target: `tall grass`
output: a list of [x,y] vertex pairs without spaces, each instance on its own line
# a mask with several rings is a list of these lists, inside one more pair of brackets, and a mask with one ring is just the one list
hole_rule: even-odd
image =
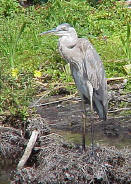
[[122,47],[125,54],[128,59],[128,64],[130,64],[131,62],[131,53],[130,40],[131,42],[130,38],[131,34],[130,30],[130,26],[131,25],[127,24],[127,31],[125,40],[122,36],[120,37],[122,44],[123,47]]
[[16,67],[14,65],[14,59],[16,50],[17,44],[22,34],[22,32],[23,32],[26,25],[26,23],[23,23],[23,24],[20,29],[20,30],[17,35],[16,38],[12,38],[12,41],[9,49],[10,51],[9,61],[10,61],[11,68],[12,68]]
[[[85,1],[70,0],[72,1],[51,0],[41,6],[33,6],[25,9],[19,6],[16,1],[8,0],[2,0],[2,4],[0,4],[0,51],[1,83],[0,108],[2,112],[8,111],[12,114],[19,113],[26,115],[25,113],[29,103],[32,99],[33,95],[39,93],[40,89],[37,85],[35,81],[40,80],[40,82],[48,82],[49,84],[55,81],[59,82],[63,82],[68,86],[67,82],[73,79],[65,74],[69,73],[66,63],[59,54],[57,47],[58,37],[40,37],[39,33],[55,27],[59,24],[65,22],[69,23],[76,28],[79,37],[84,37],[89,39],[93,44],[103,60],[105,66],[107,77],[125,76],[126,74],[122,67],[126,64],[126,57],[130,57],[127,44],[129,36],[129,30],[127,35],[127,25],[130,20],[130,10],[124,7],[124,5],[112,0],[108,1],[104,1],[95,7],[91,6]],[[13,68],[19,71],[16,78],[12,78],[11,69]],[[14,77],[17,72],[18,71],[14,71]],[[127,85],[127,89],[129,89],[129,85]],[[124,41],[120,40],[121,37]]]

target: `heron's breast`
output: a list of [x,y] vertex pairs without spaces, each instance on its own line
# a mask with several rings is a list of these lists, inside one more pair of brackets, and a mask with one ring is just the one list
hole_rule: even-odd
[[70,63],[72,61],[78,62],[78,63],[82,61],[82,56],[81,56],[78,48],[72,47],[74,48],[69,48],[64,46],[61,44],[59,44],[58,47],[59,47],[59,51],[61,55],[66,61]]
[[87,80],[85,81],[80,71],[81,70],[77,70],[73,68],[72,70],[72,74],[76,85],[78,90],[79,90],[80,93],[89,99],[89,92],[88,83],[87,85],[88,81]]

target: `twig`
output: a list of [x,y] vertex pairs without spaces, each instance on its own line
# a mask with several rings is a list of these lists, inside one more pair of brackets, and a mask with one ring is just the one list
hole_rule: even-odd
[[[111,78],[107,78],[107,83],[109,83],[113,81],[122,81],[126,79],[131,78],[130,76],[126,76],[124,77],[117,77]],[[54,86],[58,85],[62,85],[62,86],[59,87],[66,87],[64,86],[63,85],[63,83],[52,83],[50,84]],[[39,84],[44,86],[48,85],[48,83],[44,83],[44,84],[41,82],[37,81],[38,84],[39,82]],[[76,83],[74,82],[69,82],[65,84],[69,85],[73,85]]]
[[41,104],[38,104],[37,106],[36,102],[33,106],[30,107],[34,107],[47,106],[48,105],[62,103],[64,101],[73,100],[71,99],[77,100],[81,100],[81,98],[77,97],[79,98],[75,98],[74,96],[72,96],[68,98],[63,98],[58,100],[45,103]]
[[[119,116],[111,117],[113,116],[108,116],[108,120],[111,119],[109,120],[114,119],[121,119],[126,118],[130,118],[131,117],[130,115],[126,115],[128,116]],[[125,120],[127,123],[128,120]],[[131,120],[129,119],[129,120],[129,121]]]
[[50,93],[50,91],[48,91],[48,92],[40,97],[31,107],[35,107],[38,102],[47,95],[51,94]]
[[111,113],[123,111],[131,110],[130,106],[129,108],[123,108],[110,111],[107,112]]
[[21,159],[18,164],[17,169],[22,169],[24,166],[29,157],[36,142],[39,132],[36,130],[35,129],[32,133],[32,134],[26,148],[24,153]]
[[107,78],[107,83],[109,83],[113,81],[122,81],[128,78],[130,78],[130,76],[126,76],[128,77],[121,77],[111,78]]

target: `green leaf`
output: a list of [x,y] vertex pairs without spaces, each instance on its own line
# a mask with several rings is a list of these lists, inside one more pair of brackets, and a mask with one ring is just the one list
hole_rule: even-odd
[[23,25],[22,25],[19,33],[16,40],[15,45],[16,46],[24,30],[26,25],[26,22],[24,22]]
[[125,45],[125,41],[122,36],[120,38],[123,45],[124,47]]
[[131,25],[127,24],[127,41],[129,41],[130,37],[130,26]]

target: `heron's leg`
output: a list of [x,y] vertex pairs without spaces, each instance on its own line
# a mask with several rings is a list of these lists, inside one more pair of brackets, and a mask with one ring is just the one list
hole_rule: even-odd
[[82,134],[82,148],[85,152],[85,143],[86,129],[87,118],[86,109],[85,102],[83,98],[82,99],[82,105],[84,114],[83,115],[83,121]]
[[[94,121],[92,119],[91,124],[91,137],[92,151],[92,155],[94,155]],[[93,114],[93,105],[92,98],[92,94],[90,94],[90,102],[91,114]]]

